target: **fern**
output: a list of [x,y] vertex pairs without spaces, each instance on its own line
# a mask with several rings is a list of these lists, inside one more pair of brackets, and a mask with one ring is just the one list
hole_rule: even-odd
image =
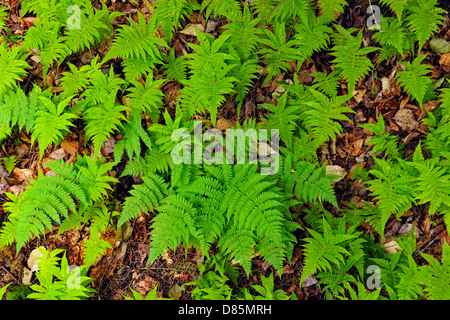
[[407,18],[408,23],[411,29],[417,37],[419,44],[418,50],[419,54],[425,43],[433,33],[437,32],[445,19],[441,14],[447,12],[441,8],[436,7],[437,3],[437,0],[425,0],[423,1],[415,1],[413,5],[408,6],[409,11],[411,12]]
[[330,40],[329,34],[333,34],[333,30],[329,27],[327,25],[325,16],[316,17],[313,11],[309,10],[307,15],[306,15],[295,25],[294,30],[295,30],[294,39],[296,46],[300,50],[299,59],[297,59],[298,69],[304,61],[311,57],[313,53],[328,47]]
[[21,47],[15,47],[10,50],[2,43],[0,46],[0,72],[2,76],[0,80],[0,97],[9,89],[13,87],[17,81],[21,80],[21,77],[26,75],[28,73],[24,70],[29,67],[27,62],[25,60],[26,57],[20,54]]
[[379,43],[384,46],[390,46],[396,49],[399,54],[403,55],[405,49],[408,49],[408,38],[407,29],[404,27],[402,22],[398,20],[393,18],[385,17],[382,22],[380,31],[374,35]]
[[234,92],[234,83],[238,80],[234,77],[228,75],[233,66],[231,63],[227,64],[224,60],[235,60],[232,56],[220,51],[229,37],[221,35],[218,39],[213,41],[206,35],[197,31],[197,37],[201,45],[189,44],[189,46],[198,53],[190,55],[191,60],[188,62],[192,70],[193,74],[186,84],[186,87],[181,90],[182,96],[182,106],[191,116],[195,111],[200,112],[209,111],[212,123],[215,125],[217,116],[217,110],[225,100],[224,94],[229,94]]
[[380,3],[383,4],[387,5],[390,7],[392,11],[396,13],[398,21],[403,19],[403,12],[408,4],[412,2],[411,0],[380,0]]
[[79,158],[79,162],[76,166],[66,164],[61,161],[56,161],[46,164],[57,175],[40,176],[36,181],[32,181],[32,186],[27,187],[29,190],[17,196],[11,194],[7,195],[12,201],[5,204],[6,211],[10,213],[0,233],[0,246],[8,245],[15,241],[18,252],[25,243],[33,236],[38,237],[44,233],[45,227],[51,229],[52,220],[60,225],[62,216],[67,219],[71,214],[82,214],[92,203],[93,199],[99,199],[99,195],[106,195],[106,190],[111,189],[108,183],[117,182],[117,180],[108,176],[104,176],[107,170],[111,169],[112,164],[101,164],[101,160],[95,162],[89,158]]
[[162,102],[163,94],[158,88],[166,81],[162,80],[153,80],[150,76],[145,80],[145,85],[140,82],[136,81],[130,81],[134,86],[127,89],[131,92],[127,96],[130,100],[130,105],[137,110],[144,112],[152,113],[156,110],[162,107]]
[[324,18],[326,22],[329,22],[335,20],[335,16],[343,13],[344,11],[344,7],[342,7],[347,5],[347,1],[345,0],[319,0],[318,3],[319,11],[319,15]]
[[215,19],[217,15],[223,16],[233,21],[240,13],[239,6],[239,2],[235,0],[207,0],[202,2],[201,9],[204,12],[206,8],[206,17],[208,18],[213,11]]
[[[157,26],[152,20],[146,23],[145,18],[142,13],[138,11],[138,23],[132,19],[128,19],[130,25],[123,25],[118,32],[110,49],[106,55],[104,61],[117,58],[128,59],[135,59],[143,62],[152,69],[156,66],[154,65],[162,62],[161,52],[158,50],[158,46],[168,47],[163,39],[153,36],[155,34]],[[135,68],[134,64],[126,63],[124,71],[127,79],[134,80],[138,74],[136,74],[134,70]],[[151,69],[144,68],[140,73]]]
[[373,124],[367,123],[359,126],[373,132],[374,136],[367,142],[367,145],[374,145],[372,151],[376,156],[384,152],[384,157],[400,158],[401,154],[398,146],[398,138],[395,136],[389,134],[385,129],[385,123],[383,118],[380,113],[377,123]]
[[100,10],[95,9],[89,4],[84,9],[80,9],[82,13],[79,20],[80,28],[69,28],[65,34],[65,43],[72,53],[76,53],[88,48],[104,40],[106,36],[110,36],[112,32],[112,28],[110,24],[111,20],[120,15],[119,13],[108,11],[105,4],[102,4],[102,9]]
[[384,230],[385,224],[392,214],[401,215],[412,206],[413,197],[412,195],[414,191],[413,187],[411,184],[411,178],[401,166],[395,166],[392,162],[374,158],[376,166],[368,172],[377,178],[368,182],[370,191],[372,190],[371,194],[375,196],[374,199],[378,201],[377,203],[381,211],[381,224]]
[[[146,212],[152,209],[154,205],[161,204],[156,209],[160,212],[153,220],[152,240],[149,257],[149,263],[165,251],[168,247],[173,249],[182,243],[195,245],[205,253],[211,244],[220,236],[219,246],[223,252],[239,262],[249,274],[255,244],[263,257],[279,271],[282,267],[282,261],[286,258],[292,237],[289,232],[294,229],[286,220],[289,216],[284,206],[281,202],[281,195],[275,191],[269,191],[274,183],[269,181],[266,176],[255,173],[256,166],[248,165],[238,165],[234,167],[223,166],[217,167],[206,167],[205,176],[194,175],[184,183],[175,185],[175,192],[162,199],[154,198],[149,199],[140,191],[133,197],[127,198],[123,212],[131,212],[120,218],[120,223],[135,216],[137,207]],[[144,187],[139,186],[137,190]]]
[[315,99],[313,101],[303,102],[301,104],[308,106],[309,110],[303,111],[301,117],[306,128],[317,140],[319,145],[331,139],[333,139],[342,132],[342,125],[337,121],[351,121],[344,113],[353,113],[354,111],[347,107],[342,106],[349,98],[349,96],[340,96],[330,99],[323,94],[314,90],[310,90]]
[[287,94],[283,94],[280,99],[277,106],[266,104],[260,105],[271,112],[264,121],[264,127],[268,129],[276,129],[280,130],[279,136],[281,140],[285,142],[289,149],[292,145],[292,140],[294,133],[294,131],[297,126],[296,121],[299,120],[298,109],[296,106],[286,106],[287,102]]
[[194,8],[195,4],[191,1],[187,0],[160,0],[153,3],[156,8],[152,15],[151,19],[155,21],[161,25],[161,29],[164,36],[167,42],[170,43],[173,35],[174,29],[181,27],[181,23],[182,19],[188,17]]
[[427,298],[431,300],[448,300],[450,297],[450,292],[448,286],[450,274],[449,270],[450,260],[450,251],[448,243],[444,242],[442,250],[442,256],[441,263],[436,259],[430,255],[421,252],[421,254],[429,264],[429,266],[423,266],[419,267],[419,281],[421,284],[426,286],[425,290]]
[[332,53],[336,58],[332,61],[337,64],[335,66],[340,75],[346,79],[348,84],[348,93],[352,95],[358,81],[371,70],[372,64],[370,60],[366,55],[377,50],[377,48],[371,47],[360,48],[362,40],[362,30],[358,32],[357,36],[353,37],[350,31],[345,29],[338,25],[336,27],[339,32],[339,36],[335,36],[334,40],[333,53]]
[[167,184],[164,182],[162,178],[154,174],[148,174],[143,178],[143,184],[134,186],[134,189],[130,193],[131,196],[126,199],[120,218],[118,221],[118,227],[120,227],[124,222],[136,217],[141,212],[153,211],[154,207],[158,207],[163,204],[163,199],[167,196],[169,192]]
[[299,60],[298,50],[295,47],[296,41],[287,39],[285,23],[275,24],[273,32],[267,29],[264,30],[267,38],[261,39],[261,43],[265,46],[258,52],[262,55],[262,59],[267,60],[267,75],[263,83],[264,84],[266,83],[274,77],[279,75],[283,70],[286,71],[289,67],[288,61],[294,61]]
[[123,112],[129,109],[126,106],[115,103],[115,95],[111,95],[105,103],[92,106],[87,110],[83,118],[86,123],[85,127],[87,140],[91,139],[94,145],[94,154],[97,155],[102,147],[103,143],[107,141],[110,135],[121,127],[122,121],[127,120]]
[[86,276],[87,270],[86,266],[77,267],[73,269],[69,268],[65,251],[62,259],[56,256],[64,251],[61,249],[55,249],[49,252],[44,248],[37,248],[44,255],[38,258],[39,271],[36,274],[39,284],[33,284],[29,287],[34,291],[27,296],[28,299],[45,300],[76,300],[87,299],[91,297],[94,290],[86,287],[94,280]]
[[185,56],[180,56],[176,58],[175,56],[175,52],[174,48],[170,48],[169,55],[163,58],[165,63],[162,67],[165,71],[165,74],[169,79],[177,81],[180,83],[184,83],[187,79],[187,65],[185,60]]
[[323,235],[316,231],[311,229],[307,229],[313,237],[304,239],[308,243],[304,245],[305,258],[302,273],[300,280],[300,285],[309,276],[313,274],[317,271],[332,271],[332,264],[339,265],[344,262],[346,257],[350,254],[344,245],[345,242],[351,239],[355,238],[355,236],[350,234],[334,233],[326,219],[323,219]]
[[418,103],[421,108],[424,100],[425,95],[428,89],[432,85],[432,81],[429,77],[425,76],[431,72],[431,66],[421,63],[427,55],[420,55],[411,63],[406,61],[399,63],[406,67],[407,71],[400,71],[396,76],[400,85],[405,88],[409,95],[411,95]]
[[[39,150],[39,160],[41,160],[45,150],[49,145],[53,143],[56,145],[64,138],[64,134],[68,132],[70,126],[73,126],[71,120],[76,118],[76,115],[63,111],[71,99],[73,97],[68,97],[62,101],[56,106],[52,101],[44,97],[40,97],[41,100],[45,106],[45,109],[37,112],[36,117],[35,124],[33,128],[33,134],[31,142],[33,144],[38,138]],[[52,123],[51,127],[47,124]]]

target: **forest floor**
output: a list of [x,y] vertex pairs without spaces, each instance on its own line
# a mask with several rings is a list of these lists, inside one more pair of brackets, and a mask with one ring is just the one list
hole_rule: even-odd
[[[323,146],[317,153],[321,162],[341,166],[347,173],[346,177],[335,184],[335,191],[340,204],[347,201],[357,205],[364,201],[369,201],[369,192],[360,180],[351,180],[351,172],[358,163],[368,169],[374,163],[370,153],[371,147],[365,144],[370,138],[370,132],[360,127],[361,123],[375,123],[380,112],[389,124],[390,133],[399,137],[406,151],[405,157],[410,157],[427,130],[421,121],[425,115],[397,85],[392,73],[398,68],[398,60],[393,58],[388,66],[384,63],[357,85],[357,94],[347,105],[356,112],[350,116],[352,122],[342,122],[343,132],[337,137],[335,145]],[[158,284],[158,296],[168,297],[169,289],[196,279],[200,254],[194,249],[169,251],[167,256],[158,258],[153,264],[146,266],[150,240],[148,234],[151,224],[152,215],[143,215],[131,222],[127,231],[131,236],[100,259],[90,270],[88,275],[95,280],[91,286],[97,291],[96,298],[104,300],[117,300],[131,294],[131,288],[145,295]],[[36,146],[31,145],[31,139],[23,131],[12,137],[1,146],[0,158],[15,155],[20,159],[10,175],[0,164],[0,206],[8,200],[4,192],[20,194],[29,183],[28,179],[37,178],[39,170],[45,170],[45,162],[54,159],[63,159],[70,162],[74,160],[74,149],[80,153],[90,153],[89,146],[85,146],[83,134],[71,134],[56,148],[47,150],[41,165],[38,160],[38,151]],[[23,270],[31,251],[37,247],[44,246],[49,250],[56,248],[66,249],[69,264],[83,265],[82,241],[89,237],[89,228],[83,228],[69,231],[57,236],[58,227],[39,239],[35,238],[24,246],[16,256],[14,249],[0,251],[0,288],[11,281],[16,285],[22,285]],[[435,215],[428,215],[426,206],[414,206],[399,220],[391,218],[386,226],[386,239],[376,238],[378,242],[388,242],[394,237],[408,233],[413,225],[418,234],[417,249],[440,258],[443,241],[450,242],[442,217]],[[285,72],[263,86],[262,79],[257,80],[247,97],[241,112],[241,119],[264,117],[258,103],[272,103],[272,94],[280,88],[278,81],[292,81],[296,76],[301,84],[310,85],[313,79],[311,74],[317,71],[330,72],[330,56],[318,53],[301,66],[299,73]],[[320,300],[324,298],[321,288],[312,281],[299,287],[302,264],[302,240],[305,236],[304,231],[295,233],[298,240],[295,247],[291,264],[284,267],[281,277],[276,279],[275,288],[294,294],[301,300]],[[172,42],[178,56],[192,50],[185,44],[198,41],[189,29],[189,24],[201,24],[210,34],[217,35],[224,21],[211,19],[207,20],[202,16],[194,14],[186,20],[183,32],[175,33]],[[424,62],[432,67],[432,80],[440,79],[450,73],[450,52],[447,57],[430,50],[426,44],[423,51],[428,55]],[[367,15],[364,7],[353,1],[354,5],[347,6],[344,13],[337,21],[345,27],[364,28]],[[130,2],[116,2],[106,1],[109,9],[122,12],[124,16],[116,19],[123,24],[128,16],[137,19],[137,9],[147,16],[151,13],[144,4],[138,7]],[[32,24],[32,17],[20,18],[20,12],[14,8],[18,0],[4,1],[11,8],[8,26],[12,33],[21,34]],[[258,282],[259,274],[269,275],[271,267],[256,257],[252,266],[252,275],[249,279],[243,272],[238,279],[239,287],[247,287]],[[219,110],[218,123],[223,129],[232,126],[237,120],[236,108],[226,105]],[[176,82],[168,82],[164,85],[165,105],[172,113],[172,103],[179,93],[180,85]],[[115,187],[114,194],[116,201],[123,201],[135,181],[130,177],[125,177]],[[435,36],[450,41],[450,24],[447,13],[445,23]],[[79,66],[89,63],[92,54],[87,51],[69,61]],[[112,137],[102,148],[103,157],[110,157],[117,137]],[[375,45],[371,30],[364,30],[364,41],[369,45]],[[27,81],[28,87],[34,83],[41,84],[43,80],[36,76],[31,76]],[[117,232],[111,228],[110,236],[105,238],[114,246]],[[187,286],[179,299],[190,299],[191,286]],[[438,101],[432,101],[423,105],[429,111],[437,107]],[[5,212],[0,211],[0,225],[6,218]],[[46,78],[47,86],[58,80]],[[372,231],[370,225],[361,225],[368,232]],[[329,206],[330,213],[337,214],[337,209]],[[450,4],[442,4],[443,9],[450,10]],[[124,168],[117,167],[117,175]],[[59,68],[57,75],[65,70]]]

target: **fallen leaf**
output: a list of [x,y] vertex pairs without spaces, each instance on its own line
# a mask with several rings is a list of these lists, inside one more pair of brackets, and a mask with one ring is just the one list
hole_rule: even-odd
[[180,286],[177,284],[174,285],[174,286],[169,289],[168,294],[171,299],[175,300],[179,300],[179,299],[181,296],[182,292]]
[[12,172],[15,177],[20,180],[25,180],[25,179],[29,180],[30,179],[34,179],[35,177],[33,173],[33,170],[29,169],[22,169],[15,167]]
[[61,147],[67,152],[72,155],[76,154],[78,151],[78,149],[79,145],[77,141],[65,139],[61,141]]
[[318,281],[314,276],[311,275],[307,277],[303,282],[301,286],[303,288],[315,285]]
[[413,114],[412,110],[408,109],[409,108],[405,108],[400,110],[395,114],[393,118],[398,126],[399,126],[404,130],[408,132],[410,132],[417,129],[418,127],[418,123],[415,118]]
[[24,267],[23,269],[22,284],[25,285],[30,285],[31,283],[32,273],[28,268]]
[[449,53],[443,54],[440,59],[439,62],[439,63],[443,69],[447,72],[450,72],[450,51]]
[[401,250],[400,246],[398,244],[395,240],[391,240],[383,245],[382,249],[387,253],[394,254],[399,250]]
[[27,261],[28,266],[31,272],[35,272],[38,271],[39,257],[43,257],[44,256],[39,250],[39,248],[43,248],[45,247],[41,246],[37,248],[36,248],[31,252]]
[[341,167],[337,165],[327,165],[326,168],[326,174],[329,175],[335,175],[340,176],[331,181],[333,183],[335,183],[341,181],[347,174],[346,170]]
[[354,99],[358,104],[362,102],[364,94],[366,93],[367,89],[357,89],[353,91],[353,97]]
[[192,36],[196,36],[196,31],[197,29],[202,32],[206,31],[205,30],[202,24],[188,24],[184,29],[180,31],[180,33]]
[[126,241],[131,237],[133,230],[133,228],[130,222],[131,221],[126,221],[116,232],[116,238],[114,238],[118,241]]
[[52,159],[56,160],[60,160],[64,159],[65,155],[65,150],[62,148],[60,148],[50,153],[49,157]]
[[429,41],[429,47],[434,51],[438,53],[444,54],[450,52],[450,43],[447,41],[443,39],[436,38]]

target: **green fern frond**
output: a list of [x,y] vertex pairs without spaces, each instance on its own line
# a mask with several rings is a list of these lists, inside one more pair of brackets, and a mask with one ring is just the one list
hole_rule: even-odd
[[348,251],[342,244],[356,236],[349,234],[334,233],[326,219],[323,219],[323,235],[314,230],[308,229],[313,238],[305,238],[304,253],[305,257],[304,264],[300,281],[300,285],[309,276],[318,271],[332,271],[332,264],[339,265],[345,261],[345,257],[349,255]]
[[335,37],[333,41],[334,43],[332,56],[335,56],[334,61],[336,69],[342,77],[346,79],[348,84],[348,93],[352,95],[358,81],[370,71],[373,66],[370,60],[367,56],[369,53],[374,52],[378,48],[370,47],[360,48],[362,41],[362,30],[358,33],[356,37],[353,37],[348,29],[345,29],[338,25],[336,25],[340,35],[339,36],[346,40],[342,43]]
[[445,10],[437,6],[437,0],[426,0],[422,1],[414,1],[409,7],[408,5],[408,10],[411,12],[406,19],[408,22],[409,26],[416,36],[419,42],[419,46],[418,50],[419,54],[424,45],[428,40],[432,34],[438,31],[443,24],[443,22],[445,19],[442,14],[446,12]]
[[21,47],[15,47],[10,50],[9,51],[3,42],[0,46],[0,74],[2,75],[0,79],[0,97],[15,85],[16,81],[20,81],[22,76],[24,76],[28,73],[24,70],[29,67],[28,63],[25,60],[26,57],[20,54]]
[[448,243],[444,241],[442,249],[442,257],[440,262],[435,258],[430,255],[423,253],[420,254],[426,259],[429,264],[428,266],[423,266],[419,267],[419,273],[420,275],[419,280],[422,285],[425,285],[425,290],[427,298],[431,300],[446,300],[450,299],[450,292],[448,284],[450,280],[450,248]]
[[426,93],[428,89],[432,84],[432,80],[427,76],[431,71],[431,67],[426,64],[421,64],[427,55],[420,55],[411,63],[407,61],[400,62],[401,65],[405,66],[407,70],[398,72],[396,76],[400,85],[405,88],[409,95],[411,95],[418,103],[421,108]]
[[168,187],[162,178],[155,174],[147,173],[145,177],[142,176],[143,184],[134,186],[133,190],[129,191],[131,196],[126,198],[122,212],[118,222],[118,228],[127,221],[138,216],[141,212],[146,213],[149,211],[153,212],[155,207],[158,207],[163,204],[163,200],[169,193]]
[[[75,125],[70,121],[78,117],[70,112],[64,112],[64,110],[72,98],[71,96],[63,100],[57,106],[49,99],[41,96],[41,100],[45,106],[45,111],[41,110],[36,113],[36,117],[35,124],[33,128],[33,134],[31,142],[33,144],[37,139],[39,147],[39,160],[41,160],[45,150],[49,145],[53,143],[56,145],[63,139],[65,134],[69,131],[69,126],[73,126]],[[52,126],[48,126],[51,122]]]

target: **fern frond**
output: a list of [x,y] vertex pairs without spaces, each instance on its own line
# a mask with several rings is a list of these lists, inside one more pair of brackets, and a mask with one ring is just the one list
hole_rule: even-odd
[[418,50],[419,54],[424,45],[433,33],[437,32],[443,24],[443,22],[445,19],[442,14],[446,12],[444,9],[437,7],[437,0],[426,0],[422,1],[415,1],[407,8],[411,12],[406,19],[411,29],[416,36],[419,42],[419,46]]
[[337,121],[351,121],[344,113],[354,113],[354,111],[347,107],[343,107],[342,104],[349,100],[349,96],[340,96],[330,99],[323,94],[315,90],[311,90],[312,93],[316,100],[311,102],[303,102],[303,104],[308,106],[311,108],[303,112],[302,118],[306,127],[318,141],[318,144],[322,144],[327,141],[334,138],[342,132],[342,125]]
[[163,200],[169,193],[168,187],[162,178],[155,174],[150,173],[146,173],[146,177],[142,177],[143,184],[134,186],[133,190],[129,191],[131,196],[126,198],[122,212],[118,222],[118,228],[127,221],[138,216],[141,212],[146,213],[150,211],[154,212],[154,207],[158,207],[163,204]]
[[115,103],[115,95],[111,95],[106,103],[91,106],[86,112],[83,119],[86,123],[85,129],[86,131],[86,140],[92,140],[94,147],[94,154],[97,155],[101,148],[104,142],[106,142],[112,133],[121,127],[122,121],[126,121],[126,118],[123,112],[129,109],[126,106]]
[[420,254],[426,259],[430,266],[423,266],[419,267],[419,273],[420,275],[419,280],[421,284],[425,285],[425,291],[428,299],[433,300],[450,300],[450,292],[448,284],[450,280],[450,250],[449,245],[445,240],[442,249],[442,257],[440,262],[435,258],[430,255],[423,253]]
[[348,94],[352,94],[358,81],[365,75],[368,73],[373,66],[370,60],[366,55],[378,49],[376,47],[370,47],[360,48],[362,41],[362,30],[358,33],[356,37],[352,36],[350,31],[345,29],[338,25],[336,25],[341,37],[346,39],[344,43],[339,43],[335,37],[332,56],[335,56],[334,63],[336,63],[336,69],[342,77],[346,78],[348,85]]
[[337,264],[344,263],[345,257],[350,254],[342,244],[346,241],[356,237],[350,234],[346,234],[334,233],[326,219],[323,219],[323,235],[312,229],[308,229],[313,238],[307,238],[304,240],[308,243],[304,245],[304,256],[305,254],[304,265],[300,281],[300,285],[309,276],[313,274],[317,271],[332,271],[332,264]]
[[[69,126],[74,126],[71,120],[77,118],[77,116],[68,112],[63,111],[73,97],[69,97],[60,102],[57,107],[50,99],[41,96],[40,100],[44,103],[46,110],[41,110],[36,113],[36,118],[33,130],[33,134],[31,143],[33,144],[37,139],[39,147],[39,160],[41,160],[45,150],[49,145],[53,143],[56,145],[63,139],[65,134],[69,131]],[[48,126],[51,122],[52,126]]]
[[374,158],[376,166],[368,172],[376,177],[376,179],[368,181],[369,189],[375,197],[374,199],[378,201],[377,204],[380,208],[382,214],[381,223],[384,227],[389,218],[392,214],[401,215],[411,207],[413,199],[414,190],[411,182],[411,178],[401,167],[393,165],[392,162]]
[[272,113],[268,115],[266,119],[264,119],[264,127],[268,129],[275,129],[279,130],[279,136],[281,140],[285,142],[289,149],[292,145],[292,141],[294,133],[295,128],[297,127],[297,122],[300,118],[298,114],[299,110],[298,110],[297,106],[286,106],[287,102],[287,94],[283,94],[280,98],[277,106],[272,105],[268,104],[261,104],[262,107],[272,112]]
[[24,70],[29,67],[28,63],[25,60],[26,57],[20,55],[21,47],[15,47],[10,50],[9,51],[3,42],[0,46],[0,74],[2,75],[0,79],[0,98],[9,88],[10,90],[17,81],[21,80],[21,77],[26,75],[28,73]]
[[398,72],[396,76],[400,85],[405,88],[409,95],[410,95],[418,102],[420,107],[422,108],[422,104],[426,93],[428,89],[432,84],[432,80],[427,76],[431,71],[431,67],[426,64],[421,64],[421,63],[427,55],[420,55],[411,63],[406,61],[399,63],[406,67],[407,70]]

